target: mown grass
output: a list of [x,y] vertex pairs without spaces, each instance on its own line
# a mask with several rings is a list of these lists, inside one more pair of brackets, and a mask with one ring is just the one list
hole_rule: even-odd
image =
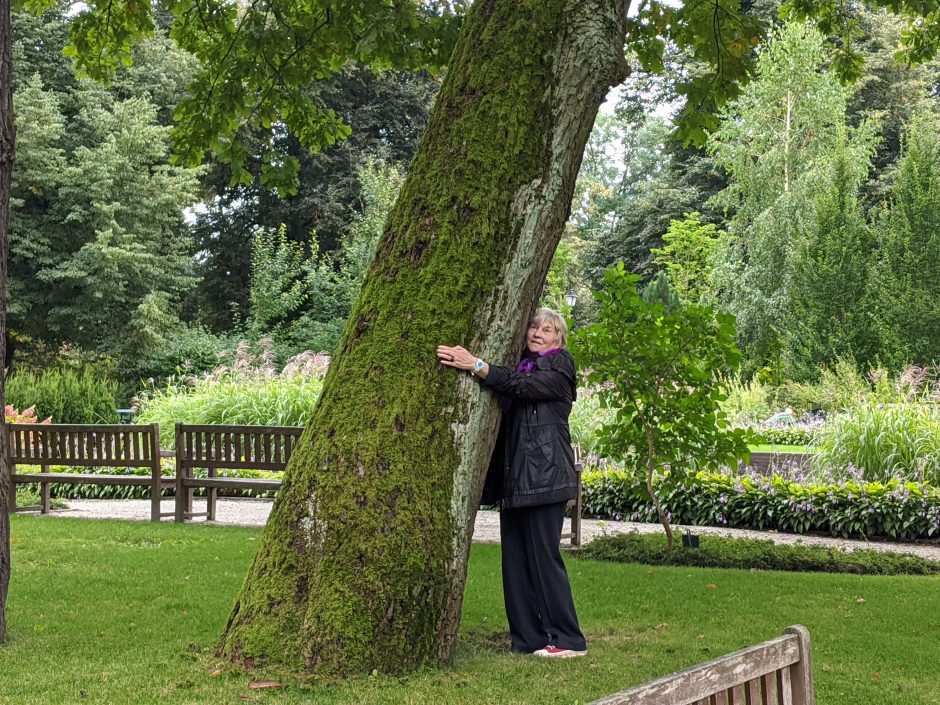
[[[0,648],[0,703],[298,703],[581,703],[779,634],[790,623],[805,623],[812,633],[818,703],[911,705],[940,703],[940,671],[936,660],[940,638],[940,577],[884,577],[643,566],[578,560],[568,563],[575,595],[589,644],[588,657],[559,663],[509,655],[499,582],[499,547],[476,544],[471,559],[459,648],[455,665],[400,677],[377,674],[344,681],[316,680],[301,683],[275,671],[219,671],[212,651],[258,541],[259,529],[189,526],[17,516],[13,520],[13,580],[7,609],[12,639]],[[289,684],[284,689],[251,691],[250,681],[270,678]]]

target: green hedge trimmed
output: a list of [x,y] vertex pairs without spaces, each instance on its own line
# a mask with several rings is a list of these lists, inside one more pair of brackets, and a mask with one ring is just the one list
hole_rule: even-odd
[[771,445],[783,445],[806,446],[810,445],[814,440],[816,436],[816,432],[805,428],[801,428],[779,427],[781,428],[752,428],[763,443]]
[[[904,483],[894,480],[884,483],[866,483],[853,480],[827,484],[803,484],[776,476],[769,478],[754,474],[736,475],[713,472],[699,472],[678,480],[659,475],[655,481],[659,499],[675,524],[709,526],[727,526],[760,530],[775,530],[794,533],[821,532],[836,536],[880,537],[909,540],[940,537],[940,489],[925,483]],[[656,522],[657,518],[644,484],[631,473],[616,469],[586,470],[583,476],[584,514],[631,521]]]
[[666,553],[666,540],[664,535],[645,535],[631,533],[598,537],[574,553],[578,558],[650,565],[692,566],[699,567],[863,574],[868,575],[940,575],[940,562],[913,556],[865,549],[846,552],[836,548],[799,545],[780,545],[768,540],[737,539],[713,536],[700,536],[700,547],[695,549],[682,547],[678,541],[672,556]]

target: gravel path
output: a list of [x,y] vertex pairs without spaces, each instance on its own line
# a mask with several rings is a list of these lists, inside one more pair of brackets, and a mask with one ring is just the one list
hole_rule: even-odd
[[[911,544],[841,539],[837,538],[709,527],[693,527],[694,534],[746,538],[770,539],[779,544],[797,544],[836,547],[846,551],[865,549],[909,554],[940,561],[940,542]],[[148,520],[150,515],[150,500],[68,500],[68,508],[53,511],[51,516],[103,519]],[[217,506],[217,525],[234,525],[261,526],[266,522],[273,500],[221,498]],[[662,531],[661,525],[600,520],[583,520],[582,535],[585,543],[600,535],[631,532],[658,533]],[[482,543],[499,543],[498,512],[482,511],[477,514],[473,540]],[[173,500],[165,500],[161,509],[167,513],[173,510]],[[198,511],[204,510],[204,501],[196,498],[194,509]]]

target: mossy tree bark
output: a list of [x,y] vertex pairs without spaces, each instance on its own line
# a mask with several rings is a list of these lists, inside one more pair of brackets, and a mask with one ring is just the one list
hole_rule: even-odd
[[[15,132],[13,119],[11,0],[0,0],[0,408],[5,407],[4,396],[5,371],[1,362],[5,360],[6,322],[6,285],[8,238],[10,215],[11,179],[15,153]],[[5,610],[11,567],[9,502],[14,490],[6,449],[5,418],[0,416],[0,643],[6,637],[6,614]]]
[[371,671],[402,672],[451,658],[455,646],[473,523],[498,420],[496,403],[471,377],[435,365],[437,344],[460,344],[494,362],[508,365],[519,352],[526,321],[534,306],[567,217],[584,145],[606,91],[625,77],[624,30],[628,0],[480,0],[468,14],[425,135],[389,220],[310,422],[292,458],[256,555],[218,648],[230,660],[248,664],[268,661],[307,671],[340,674]]

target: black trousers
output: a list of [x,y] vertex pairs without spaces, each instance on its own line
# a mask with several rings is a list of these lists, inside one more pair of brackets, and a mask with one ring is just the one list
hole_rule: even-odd
[[504,599],[511,635],[513,651],[530,653],[550,644],[571,650],[586,650],[586,642],[579,626],[566,569],[562,559],[559,546],[566,502],[513,509],[503,509],[500,513],[500,530],[502,549],[502,572]]

